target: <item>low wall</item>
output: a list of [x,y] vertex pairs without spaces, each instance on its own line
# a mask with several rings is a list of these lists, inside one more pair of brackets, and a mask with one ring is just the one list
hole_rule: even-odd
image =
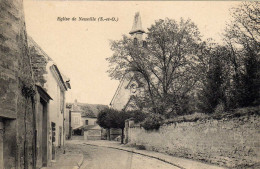
[[205,161],[211,163],[229,167],[249,166],[260,162],[260,116],[253,114],[240,117],[224,118],[218,120],[214,119],[209,119],[199,120],[195,122],[178,122],[162,126],[159,131],[155,131],[149,132],[139,127],[133,127],[128,129],[129,140],[129,144],[145,147],[144,149],[167,153],[171,155]]
[[84,131],[84,140],[101,140],[101,130],[91,130],[91,129],[87,131]]
[[111,129],[110,130],[110,138],[111,140],[115,140],[117,137],[122,135],[122,130],[120,129],[113,128]]
[[78,136],[74,135],[70,138],[73,140],[84,140],[84,136]]

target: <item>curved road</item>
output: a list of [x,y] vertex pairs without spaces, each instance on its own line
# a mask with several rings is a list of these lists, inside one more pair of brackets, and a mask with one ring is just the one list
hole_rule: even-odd
[[80,168],[81,169],[178,169],[178,168],[172,165],[156,159],[129,152],[124,151],[120,150],[103,147],[79,144],[75,144],[73,145],[69,145],[70,149],[74,151],[77,150],[83,153],[84,157],[84,159],[83,163]]

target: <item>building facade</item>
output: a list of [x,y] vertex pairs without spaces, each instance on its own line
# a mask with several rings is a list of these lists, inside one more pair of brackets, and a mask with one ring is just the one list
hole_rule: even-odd
[[29,48],[29,52],[31,57],[31,61],[33,73],[37,89],[36,110],[36,115],[37,123],[36,127],[37,145],[37,167],[48,166],[50,162],[56,160],[56,153],[57,149],[64,146],[65,134],[65,126],[64,122],[65,114],[65,96],[66,92],[70,87],[69,79],[62,74],[54,62],[39,46],[30,36],[28,39]]

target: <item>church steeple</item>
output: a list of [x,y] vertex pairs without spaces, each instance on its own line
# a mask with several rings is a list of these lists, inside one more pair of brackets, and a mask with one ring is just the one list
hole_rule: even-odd
[[141,41],[142,39],[142,34],[145,33],[145,32],[142,27],[141,17],[139,12],[136,12],[134,19],[134,20],[133,24],[132,29],[129,33],[131,35],[135,38],[136,38]]

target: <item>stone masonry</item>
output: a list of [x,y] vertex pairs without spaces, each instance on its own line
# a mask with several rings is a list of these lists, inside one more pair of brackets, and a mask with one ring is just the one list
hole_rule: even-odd
[[259,144],[260,136],[260,118],[258,114],[253,114],[249,115],[245,115],[240,117],[216,119],[209,119],[199,120],[195,122],[177,122],[161,127],[159,131],[146,131],[138,127],[130,127],[128,133],[130,144],[140,147],[140,146],[145,147],[145,149],[161,152],[176,156],[194,159],[204,161],[223,166],[232,167],[236,168],[240,166],[251,166],[260,163],[260,142]]
[[32,74],[28,52],[27,39],[22,0],[2,0],[0,3],[0,74],[0,119],[3,124],[3,137],[2,141],[3,151],[3,160],[0,165],[0,168],[12,169],[15,168],[33,168],[35,152],[34,150],[33,117],[33,93],[34,89]]

